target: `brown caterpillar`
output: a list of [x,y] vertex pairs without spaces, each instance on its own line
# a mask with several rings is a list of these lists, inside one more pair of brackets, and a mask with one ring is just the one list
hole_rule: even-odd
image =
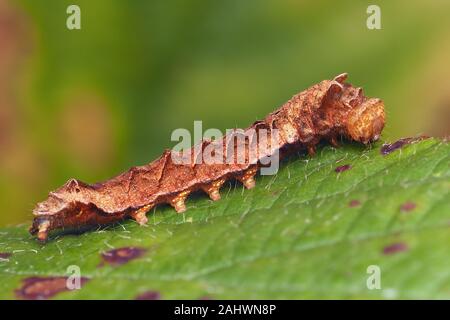
[[260,147],[261,142],[256,138],[256,143],[246,140],[233,146],[233,151],[244,152],[243,161],[218,164],[196,163],[195,159],[199,151],[203,151],[212,144],[226,147],[230,137],[225,136],[212,142],[205,140],[183,153],[194,163],[182,164],[174,162],[174,155],[178,156],[182,153],[166,150],[161,157],[146,165],[132,168],[125,173],[104,182],[91,185],[72,179],[56,191],[50,193],[47,200],[38,204],[33,211],[35,217],[30,231],[32,235],[37,234],[38,240],[46,241],[50,230],[108,224],[130,217],[140,224],[145,224],[147,220],[146,213],[157,204],[167,203],[173,206],[177,212],[185,211],[185,200],[192,191],[204,190],[214,202],[220,199],[219,188],[230,178],[239,179],[247,189],[255,186],[254,176],[262,165],[262,159],[279,150],[282,156],[289,151],[305,148],[310,154],[314,154],[316,144],[324,139],[336,146],[338,136],[366,144],[378,139],[385,123],[384,103],[379,99],[365,97],[361,88],[356,88],[345,82],[348,74],[341,74],[330,80],[325,80],[294,96],[276,111],[268,115],[264,120],[256,122],[243,132],[266,130],[272,138],[277,131],[276,143],[271,142],[263,151],[254,152],[256,147]]

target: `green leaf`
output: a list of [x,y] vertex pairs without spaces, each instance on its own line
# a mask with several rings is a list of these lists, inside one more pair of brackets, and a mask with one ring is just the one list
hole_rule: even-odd
[[[53,297],[62,299],[115,298],[131,299],[146,291],[157,291],[163,299],[240,298],[450,298],[450,245],[449,144],[436,139],[425,139],[382,156],[379,143],[368,149],[355,144],[347,144],[337,149],[327,146],[320,148],[316,157],[294,156],[283,163],[277,175],[257,177],[257,187],[245,191],[240,184],[231,183],[223,188],[221,201],[212,202],[200,194],[189,199],[187,213],[178,215],[169,207],[162,206],[149,213],[148,227],[141,227],[132,221],[79,235],[63,235],[42,246],[27,233],[27,225],[0,229],[0,252],[13,254],[0,260],[0,298],[15,298],[25,278],[39,276],[68,276],[67,269],[70,265],[80,266],[81,276],[91,278],[80,290],[61,292]],[[101,253],[116,248],[132,246],[147,249],[143,256],[120,265],[101,264]],[[367,289],[368,267],[374,265],[380,268],[381,289]],[[350,169],[337,173],[336,166],[351,165]]]

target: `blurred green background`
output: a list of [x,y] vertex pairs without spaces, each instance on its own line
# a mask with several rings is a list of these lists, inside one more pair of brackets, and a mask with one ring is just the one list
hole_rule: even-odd
[[[383,135],[386,140],[422,133],[444,137],[450,133],[450,0],[416,1],[387,1],[215,0],[168,1],[56,0],[0,0],[0,225],[30,221],[33,205],[72,176],[91,183],[109,178],[131,166],[148,162],[175,143],[170,141],[170,133],[177,128],[193,129],[193,120],[203,120],[203,128],[244,127],[275,109],[294,94],[317,82],[348,71],[350,83],[363,87],[368,95],[384,98],[389,121]],[[369,30],[366,26],[368,4],[381,6],[382,30]],[[68,30],[66,9],[72,3],[81,7],[81,30]]]

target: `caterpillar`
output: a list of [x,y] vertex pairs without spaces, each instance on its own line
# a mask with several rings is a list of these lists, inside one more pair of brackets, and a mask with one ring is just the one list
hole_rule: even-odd
[[[207,163],[195,161],[198,155],[212,145],[226,147],[230,140],[230,135],[226,135],[213,141],[205,139],[192,147],[182,151],[166,150],[161,157],[146,165],[135,167],[109,180],[91,185],[75,179],[71,179],[56,191],[50,192],[46,200],[37,204],[33,211],[34,218],[30,231],[40,241],[45,242],[51,230],[110,224],[130,217],[143,226],[147,222],[146,213],[155,206],[161,204],[170,204],[178,212],[185,212],[185,199],[194,191],[203,190],[214,202],[220,199],[220,188],[228,180],[233,178],[239,180],[248,189],[255,187],[254,177],[263,166],[263,160],[278,151],[282,157],[293,150],[305,149],[312,156],[315,152],[315,146],[322,140],[328,141],[335,147],[340,137],[366,144],[378,140],[385,123],[384,102],[377,98],[368,98],[363,94],[363,90],[346,82],[347,74],[343,73],[330,80],[324,80],[295,95],[278,109],[243,131],[258,133],[266,130],[271,140],[265,148],[260,148],[263,142],[258,137],[252,140],[240,139],[231,149],[238,154],[232,157],[233,161]],[[180,159],[191,160],[187,163],[176,162]],[[225,159],[223,153],[218,159]]]

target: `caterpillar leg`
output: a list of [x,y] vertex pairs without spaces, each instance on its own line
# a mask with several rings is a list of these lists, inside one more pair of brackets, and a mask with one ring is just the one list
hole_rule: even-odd
[[44,242],[46,241],[48,237],[48,233],[50,225],[50,223],[49,221],[45,221],[39,225],[38,230],[37,237],[39,241]]
[[209,196],[211,200],[215,201],[220,200],[221,196],[219,191],[222,185],[225,183],[226,179],[221,179],[217,180],[208,185],[204,186],[203,189]]
[[316,150],[315,146],[313,146],[311,145],[307,147],[307,149],[309,156],[314,156],[316,154]]
[[153,206],[153,204],[149,204],[137,210],[130,214],[133,219],[141,225],[145,225],[148,221],[148,217],[147,219],[146,214]]
[[254,187],[255,187],[256,181],[255,183],[254,176],[256,175],[258,168],[257,166],[254,166],[245,171],[242,175],[238,176],[237,179],[242,182],[245,188],[250,189]]
[[329,142],[332,146],[336,148],[339,147],[339,143],[337,142],[337,138],[334,136],[332,136],[329,141]]
[[185,201],[190,192],[191,191],[187,190],[181,192],[169,201],[170,205],[173,206],[177,213],[181,213],[185,211],[186,211]]

